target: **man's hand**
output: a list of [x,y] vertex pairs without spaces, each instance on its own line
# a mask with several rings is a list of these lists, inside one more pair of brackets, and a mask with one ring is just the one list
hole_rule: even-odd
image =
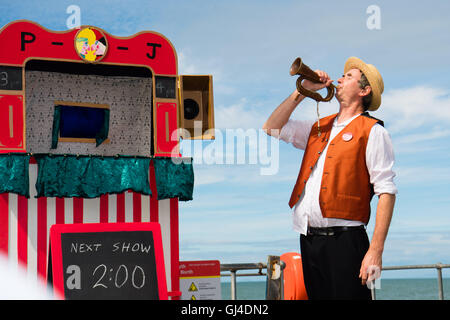
[[311,91],[317,91],[324,88],[330,86],[333,81],[326,72],[319,70],[315,70],[315,71],[319,76],[322,83],[318,83],[310,81],[305,79],[302,83],[302,86],[306,89],[310,90]]
[[361,278],[362,285],[365,285],[369,281],[373,281],[380,276],[381,272],[382,264],[382,252],[378,252],[374,250],[369,249],[366,254],[362,262],[360,270],[359,278]]
[[[288,121],[292,113],[298,105],[305,97],[296,90],[274,110],[268,119],[264,124],[262,128],[268,135],[278,136],[282,128]],[[316,91],[329,86],[332,82],[329,77],[327,73],[319,70],[314,71],[318,74],[322,83],[315,83],[308,80],[304,80],[302,84],[304,88],[312,91]]]

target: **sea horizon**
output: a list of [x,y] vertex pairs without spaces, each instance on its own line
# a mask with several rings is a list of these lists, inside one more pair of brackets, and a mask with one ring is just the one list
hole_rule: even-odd
[[[438,282],[437,277],[434,278],[430,277],[428,278],[381,278],[380,289],[376,289],[376,300],[439,300]],[[238,278],[236,285],[236,292],[237,300],[265,300],[265,296],[266,280],[250,280],[240,281]],[[221,288],[222,300],[231,300],[231,281],[221,281]],[[450,300],[450,277],[443,277],[443,292],[444,300]]]

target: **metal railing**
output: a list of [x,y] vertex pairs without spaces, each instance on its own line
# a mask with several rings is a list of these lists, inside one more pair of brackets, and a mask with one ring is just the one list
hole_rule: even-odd
[[[221,274],[221,276],[231,276],[231,282],[230,289],[231,291],[230,296],[231,300],[236,300],[236,294],[237,290],[236,283],[236,277],[238,276],[242,277],[247,276],[265,276],[268,274],[262,272],[262,269],[267,269],[267,264],[263,263],[241,263],[239,264],[221,264],[220,268],[222,272],[230,272],[230,274]],[[237,271],[248,270],[254,270],[257,269],[259,273],[243,273],[237,274]]]
[[[231,283],[230,287],[231,293],[231,300],[236,300],[236,296],[237,290],[236,281],[237,277],[256,276],[266,276],[268,272],[263,272],[263,268],[267,270],[267,263],[247,263],[225,264],[221,264],[221,272],[230,272],[228,273],[221,274],[221,276],[231,276]],[[442,273],[442,269],[446,268],[450,268],[450,264],[437,263],[437,264],[412,265],[398,266],[388,266],[382,267],[382,271],[397,270],[422,269],[437,269],[438,290],[438,294],[439,300],[444,300],[444,291]],[[237,273],[237,271],[241,271],[243,270],[259,270],[255,273]],[[372,299],[376,300],[375,286],[373,286],[371,290],[372,294]],[[281,264],[283,270],[285,266],[283,262]],[[283,276],[283,273],[280,274]]]
[[[438,289],[438,294],[439,300],[444,300],[444,293],[442,273],[442,269],[445,268],[450,268],[450,264],[446,264],[438,263],[436,264],[413,265],[397,266],[390,266],[382,267],[383,272],[384,271],[393,270],[397,270],[420,269],[436,269],[437,271]],[[372,299],[376,301],[376,295],[374,286],[371,290],[372,294]]]

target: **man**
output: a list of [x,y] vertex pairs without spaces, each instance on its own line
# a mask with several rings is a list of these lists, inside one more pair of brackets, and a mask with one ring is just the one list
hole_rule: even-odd
[[[295,91],[275,109],[262,128],[269,134],[305,150],[299,175],[289,202],[290,208],[294,207],[293,218],[294,229],[300,233],[300,241],[305,285],[309,299],[371,299],[370,291],[366,285],[370,272],[381,271],[384,245],[393,211],[397,190],[393,180],[395,175],[393,171],[394,157],[391,139],[382,122],[368,115],[367,111],[374,111],[379,108],[384,87],[382,77],[376,68],[355,57],[347,59],[344,69],[344,74],[338,81],[336,97],[340,105],[338,113],[321,119],[319,122],[290,120],[290,115],[305,97]],[[370,202],[374,194],[379,197],[376,213],[376,223],[370,244],[365,229],[370,217]],[[323,83],[315,83],[305,80],[302,85],[307,89],[316,91],[330,85],[332,81],[326,72],[316,70]]]

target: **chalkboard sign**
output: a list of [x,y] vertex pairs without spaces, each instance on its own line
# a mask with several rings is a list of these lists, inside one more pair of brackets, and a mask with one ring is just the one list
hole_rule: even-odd
[[99,299],[168,300],[162,248],[160,225],[156,223],[117,223],[101,224],[83,224],[53,225],[50,232],[51,254],[49,269],[49,279],[52,283],[55,293],[65,299],[77,299],[88,300]]
[[0,67],[0,90],[22,90],[22,67],[0,66]]
[[156,76],[156,80],[155,89],[156,97],[160,98],[164,98],[175,99],[176,97],[176,78],[172,77],[170,77]]

